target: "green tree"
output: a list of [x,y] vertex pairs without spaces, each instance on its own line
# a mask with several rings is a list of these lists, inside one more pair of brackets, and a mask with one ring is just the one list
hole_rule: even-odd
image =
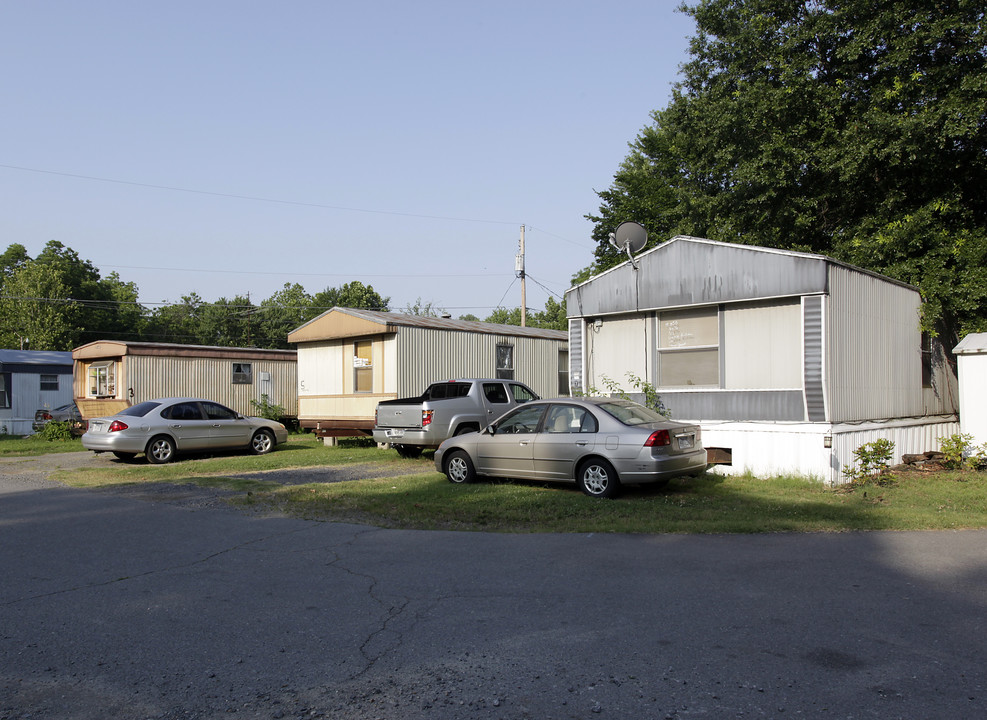
[[428,317],[438,317],[445,312],[443,309],[435,307],[431,301],[423,301],[421,297],[418,297],[414,304],[407,304],[403,313],[410,315]]
[[387,311],[390,299],[380,296],[372,286],[365,285],[359,281],[353,281],[336,288],[327,288],[312,297],[313,317],[333,307],[342,307],[359,308],[378,311]]
[[71,350],[74,346],[75,327],[69,320],[71,305],[67,288],[57,268],[42,263],[27,262],[13,271],[3,284],[3,294],[0,298],[0,347],[40,350]]
[[257,347],[288,348],[287,336],[291,331],[305,323],[317,314],[312,308],[313,299],[300,284],[292,284],[286,283],[282,289],[261,303],[257,314],[258,324],[258,332],[255,341]]
[[196,292],[181,297],[181,302],[162,306],[153,311],[147,325],[145,336],[147,340],[155,342],[165,342],[185,344],[213,344],[202,336],[201,327],[206,304]]
[[199,315],[198,342],[205,345],[238,347],[248,347],[256,344],[256,338],[263,333],[256,318],[258,310],[247,297],[238,295],[231,299],[221,298],[214,302],[202,305]]
[[926,300],[926,328],[939,319],[949,334],[984,329],[987,318],[987,279],[981,269],[987,260],[987,75],[983,3],[970,0],[875,3],[863,0],[702,0],[682,8],[696,20],[697,31],[672,100],[637,137],[608,190],[599,193],[602,202],[593,233],[598,245],[593,270],[603,270],[623,260],[607,243],[607,235],[623,220],[638,220],[650,230],[652,244],[679,232],[719,240],[823,253],[919,286]]
[[[566,330],[568,326],[564,301],[560,303],[550,296],[546,302],[544,311],[528,312],[526,319],[526,327],[549,329]],[[498,307],[485,320],[484,322],[521,326],[521,307],[510,308]]]

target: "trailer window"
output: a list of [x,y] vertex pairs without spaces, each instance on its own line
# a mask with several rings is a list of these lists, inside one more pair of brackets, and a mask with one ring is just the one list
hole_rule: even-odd
[[359,393],[369,393],[373,392],[373,376],[372,345],[372,341],[358,341],[354,343],[354,392]]
[[111,361],[93,362],[89,367],[88,376],[88,397],[113,397],[116,395],[115,382],[115,362]]
[[514,346],[506,344],[498,344],[496,347],[496,379],[514,379]]
[[11,373],[0,373],[0,408],[11,408]]
[[234,362],[232,365],[232,384],[252,384],[252,363],[238,363]]

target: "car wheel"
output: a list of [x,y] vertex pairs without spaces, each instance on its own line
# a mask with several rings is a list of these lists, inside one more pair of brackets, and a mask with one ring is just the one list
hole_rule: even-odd
[[129,452],[125,452],[113,451],[113,455],[119,459],[123,461],[130,461],[134,459],[137,453]]
[[408,459],[414,459],[420,457],[422,453],[422,448],[417,446],[413,446],[399,444],[394,446],[394,447],[400,457]]
[[258,430],[253,436],[251,442],[250,449],[253,454],[260,455],[268,453],[274,448],[275,444],[274,438],[268,430]]
[[173,460],[175,455],[175,446],[174,442],[170,437],[164,436],[157,436],[150,441],[145,450],[145,455],[149,463],[158,464],[168,463]]
[[468,454],[465,451],[457,450],[450,453],[445,462],[445,473],[450,482],[458,484],[472,483],[476,477],[475,468]]
[[591,459],[581,464],[577,473],[577,483],[582,491],[591,497],[612,498],[618,494],[620,486],[619,479],[616,472],[611,464],[605,460],[599,459]]

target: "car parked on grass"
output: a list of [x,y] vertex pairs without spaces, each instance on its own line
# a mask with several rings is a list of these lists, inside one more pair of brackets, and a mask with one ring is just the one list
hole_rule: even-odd
[[507,478],[575,482],[587,496],[609,498],[616,496],[622,484],[666,484],[671,477],[702,474],[707,466],[707,456],[702,444],[700,427],[668,420],[654,410],[628,400],[609,398],[560,398],[528,402],[505,415],[481,431],[449,438],[440,445],[434,456],[435,467],[454,483],[472,483],[478,475]]
[[80,412],[75,402],[73,402],[51,409],[47,408],[43,408],[36,410],[32,427],[35,432],[39,432],[50,422],[65,422],[69,423],[72,430],[81,432],[84,427],[84,422]]
[[115,415],[90,420],[87,432],[82,437],[83,446],[98,453],[111,452],[120,459],[129,460],[142,452],[150,463],[170,463],[178,453],[200,452],[244,448],[255,454],[265,454],[287,440],[287,430],[281,423],[257,417],[245,417],[219,403],[199,398],[164,398],[139,403],[123,410]]

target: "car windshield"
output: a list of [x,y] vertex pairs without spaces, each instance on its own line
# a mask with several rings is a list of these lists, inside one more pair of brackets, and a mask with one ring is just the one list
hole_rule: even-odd
[[666,418],[648,407],[630,401],[613,401],[599,404],[598,407],[624,424],[632,426],[650,423],[664,422]]
[[127,408],[119,412],[118,415],[137,417],[142,417],[152,410],[160,405],[160,403],[151,401],[146,401]]

